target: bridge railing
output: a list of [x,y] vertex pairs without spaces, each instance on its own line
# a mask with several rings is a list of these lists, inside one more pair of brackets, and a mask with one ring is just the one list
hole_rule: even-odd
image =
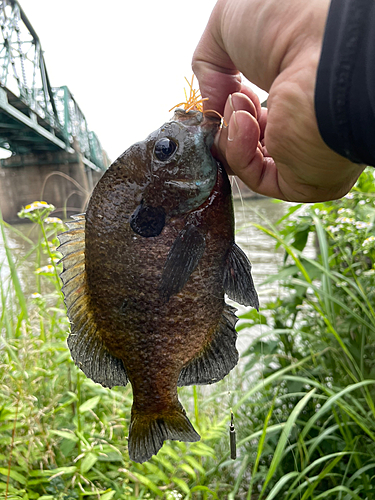
[[75,139],[78,143],[82,154],[101,169],[105,170],[108,165],[108,161],[99,140],[94,132],[89,130],[86,119],[83,113],[67,86],[58,87],[53,89],[54,98],[60,123],[62,124],[64,133],[71,144]]
[[[52,88],[49,79],[39,38],[17,0],[0,0],[0,86],[5,90],[7,95],[3,97],[4,104],[0,110],[9,118],[9,124],[15,128],[12,120],[20,120],[23,127],[30,128],[52,148],[62,148],[69,151],[74,142],[78,142],[85,163],[92,168],[104,170],[108,167],[108,160],[95,134],[89,130],[85,117],[69,90],[66,86]],[[19,144],[14,133],[8,142],[2,129],[0,140],[1,144],[14,152],[27,151],[27,143]],[[32,152],[33,143],[29,144]]]

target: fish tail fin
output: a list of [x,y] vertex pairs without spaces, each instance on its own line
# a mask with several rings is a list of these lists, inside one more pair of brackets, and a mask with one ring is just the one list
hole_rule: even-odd
[[160,450],[164,441],[168,439],[191,442],[199,441],[200,437],[193,427],[187,416],[183,407],[180,405],[156,414],[145,414],[139,413],[133,409],[132,414],[129,432],[129,442],[128,444],[129,456],[131,460],[140,463],[147,461]]

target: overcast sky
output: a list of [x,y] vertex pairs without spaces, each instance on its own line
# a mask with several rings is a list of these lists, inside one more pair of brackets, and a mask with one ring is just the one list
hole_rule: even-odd
[[215,4],[216,0],[189,0],[185,2],[174,0],[63,0],[18,0],[26,15],[38,34],[44,51],[47,68],[52,86],[67,85],[84,113],[90,129],[96,133],[112,161],[133,143],[144,138],[170,118],[169,109],[184,99],[185,75],[189,80],[192,74],[190,63],[193,53]]

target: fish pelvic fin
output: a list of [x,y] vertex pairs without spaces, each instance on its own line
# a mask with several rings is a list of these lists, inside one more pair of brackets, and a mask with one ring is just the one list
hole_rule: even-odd
[[57,248],[62,254],[63,271],[60,276],[63,283],[62,289],[69,319],[71,324],[71,331],[67,342],[74,362],[88,377],[106,387],[110,387],[127,384],[128,378],[122,360],[114,357],[104,346],[94,317],[89,306],[89,299],[85,266],[85,214],[73,216],[74,221],[66,223],[69,230],[57,236],[61,245]]
[[236,309],[225,303],[221,318],[214,334],[211,340],[196,357],[191,360],[181,371],[178,381],[178,386],[184,386],[196,384],[212,384],[224,378],[238,363],[239,355],[236,346],[237,334],[235,327],[237,320],[235,313]]
[[259,301],[251,273],[251,264],[244,252],[234,242],[229,251],[226,260],[226,264],[223,283],[225,291],[230,299],[240,304],[253,307],[259,311]]
[[163,442],[168,439],[189,442],[195,442],[200,440],[200,436],[194,429],[181,404],[179,402],[177,406],[158,414],[145,414],[137,412],[133,407],[128,441],[129,458],[133,461],[140,463],[150,460],[153,455],[156,455],[163,445]]

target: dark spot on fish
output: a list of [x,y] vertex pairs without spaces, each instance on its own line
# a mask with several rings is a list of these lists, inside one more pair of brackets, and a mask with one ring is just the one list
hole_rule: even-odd
[[163,229],[165,224],[165,218],[166,216],[164,208],[160,206],[158,207],[153,207],[145,205],[144,206],[143,201],[136,209],[130,218],[130,225],[134,232],[144,237],[154,237],[159,235]]
[[159,160],[164,161],[170,159],[173,154],[176,150],[177,146],[176,142],[171,139],[167,137],[166,137],[159,140],[155,143],[155,147],[154,149],[155,155]]

